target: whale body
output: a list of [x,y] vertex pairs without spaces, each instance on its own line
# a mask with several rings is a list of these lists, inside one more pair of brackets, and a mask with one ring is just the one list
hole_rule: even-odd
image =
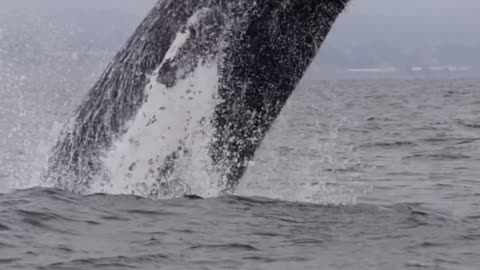
[[86,193],[105,188],[156,198],[181,196],[191,193],[207,196],[200,186],[209,186],[220,193],[233,191],[267,132],[318,51],[339,14],[346,8],[347,0],[160,0],[109,65],[65,126],[52,152],[44,181],[54,187],[78,193]]

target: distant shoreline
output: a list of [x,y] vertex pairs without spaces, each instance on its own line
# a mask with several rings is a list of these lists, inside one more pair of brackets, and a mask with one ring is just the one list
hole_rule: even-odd
[[376,68],[354,69],[334,69],[316,66],[312,66],[310,72],[315,73],[318,78],[323,79],[441,79],[439,80],[448,79],[480,79],[480,70],[447,70],[449,69],[444,70],[440,69],[436,70],[432,69],[426,70],[397,70]]

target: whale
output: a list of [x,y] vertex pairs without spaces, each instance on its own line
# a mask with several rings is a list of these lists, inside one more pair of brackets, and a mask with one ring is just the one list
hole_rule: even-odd
[[213,192],[219,194],[232,193],[251,162],[257,149],[317,53],[338,17],[348,5],[349,0],[159,0],[111,62],[66,123],[52,149],[43,178],[44,183],[56,188],[76,193],[85,193],[112,190],[119,193],[130,193],[153,198],[178,197],[193,193],[203,197]]

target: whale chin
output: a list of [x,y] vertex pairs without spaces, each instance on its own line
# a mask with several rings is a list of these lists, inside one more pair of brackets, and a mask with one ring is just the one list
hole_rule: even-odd
[[152,198],[180,197],[186,194],[197,194],[204,197],[233,191],[246,169],[256,150],[322,44],[339,14],[344,10],[348,0],[267,0],[261,1],[239,0],[161,0],[155,6],[123,48],[115,57],[68,122],[52,152],[44,179],[47,184],[76,193],[104,192],[113,193],[131,193]]

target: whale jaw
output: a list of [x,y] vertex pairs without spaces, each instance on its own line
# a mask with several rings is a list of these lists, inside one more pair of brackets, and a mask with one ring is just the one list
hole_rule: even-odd
[[53,151],[45,177],[45,182],[55,187],[79,193],[101,192],[116,193],[131,193],[153,198],[179,197],[192,192],[204,197],[233,191],[246,169],[256,150],[317,52],[337,17],[346,6],[348,0],[270,0],[260,1],[238,0],[199,0],[193,4],[186,0],[169,1],[161,0],[154,8],[114,59],[65,127]]

